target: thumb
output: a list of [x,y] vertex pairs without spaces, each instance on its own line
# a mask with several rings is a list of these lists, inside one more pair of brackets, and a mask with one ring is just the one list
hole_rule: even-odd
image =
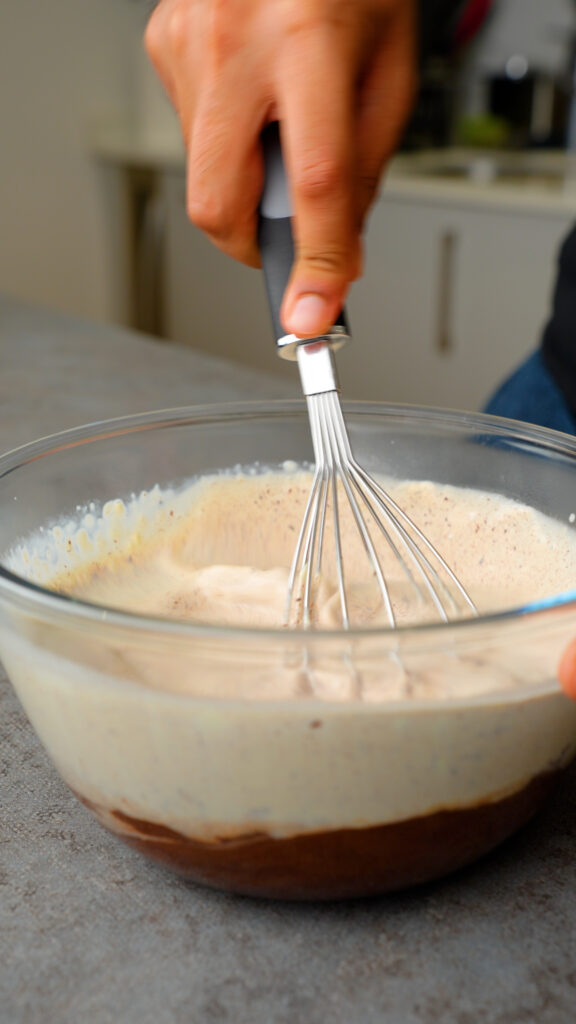
[[337,247],[332,240],[320,237],[296,246],[295,262],[282,306],[281,320],[288,333],[301,337],[314,337],[329,331],[336,321],[344,303],[351,280],[358,276],[359,258],[359,239],[344,239]]

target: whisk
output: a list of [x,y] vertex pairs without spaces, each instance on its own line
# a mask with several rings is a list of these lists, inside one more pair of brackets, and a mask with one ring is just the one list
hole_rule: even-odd
[[341,625],[346,630],[351,628],[350,604],[341,528],[344,501],[355,525],[389,625],[398,625],[389,584],[373,534],[382,536],[418,601],[432,610],[440,622],[478,613],[466,589],[429,539],[377,480],[370,476],[353,455],[341,405],[334,352],[350,339],[344,312],[328,333],[312,340],[284,334],[278,315],[294,257],[289,200],[277,125],[270,126],[263,135],[266,170],[266,182],[260,209],[259,240],[270,308],[280,357],[297,361],[309,416],[315,463],[313,479],[289,575],[285,620],[309,629],[316,624],[314,612],[316,591],[323,574],[328,519],[331,519]]

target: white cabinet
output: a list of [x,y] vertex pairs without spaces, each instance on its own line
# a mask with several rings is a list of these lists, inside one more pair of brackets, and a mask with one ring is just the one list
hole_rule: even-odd
[[[372,216],[366,244],[365,276],[353,286],[348,307],[354,342],[337,357],[345,397],[479,409],[495,387],[536,346],[549,311],[558,248],[572,221],[571,209],[497,204],[384,193]],[[275,353],[260,273],[240,266],[218,252],[185,219],[183,174],[170,174],[166,182],[167,216],[166,317],[169,336],[239,361],[284,374],[295,371],[279,362]]]
[[365,276],[355,287],[348,306],[358,351],[343,352],[340,360],[348,394],[364,398],[478,409],[495,387],[537,344],[549,312],[558,248],[570,225],[571,217],[517,210],[467,208],[450,203],[410,202],[394,199],[382,199],[375,211],[367,239]]

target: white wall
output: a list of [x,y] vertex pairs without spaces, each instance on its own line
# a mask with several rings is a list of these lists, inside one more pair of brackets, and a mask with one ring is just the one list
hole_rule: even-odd
[[576,29],[576,9],[572,0],[497,0],[494,11],[483,33],[474,59],[484,72],[497,73],[502,71],[506,61],[511,55],[520,54],[526,57],[531,67],[540,71],[555,74],[563,72],[570,53],[571,35]]
[[0,289],[21,297],[98,319],[111,319],[118,314],[118,297],[109,276],[109,240],[103,197],[104,177],[89,152],[96,122],[131,114],[136,104],[136,79],[147,5],[139,0],[1,0],[0,27]]

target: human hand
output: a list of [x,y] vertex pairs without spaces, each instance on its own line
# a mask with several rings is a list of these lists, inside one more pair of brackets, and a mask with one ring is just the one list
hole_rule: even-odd
[[565,693],[571,698],[576,699],[576,640],[573,640],[563,653],[558,666],[558,679]]
[[187,199],[189,218],[228,254],[250,265],[260,266],[257,242],[258,208],[263,185],[263,165],[259,134],[270,121],[279,120],[292,201],[296,260],[280,314],[286,331],[305,338],[324,333],[336,319],[351,281],[361,273],[361,227],[377,192],[382,171],[394,149],[411,104],[415,81],[416,21],[413,0],[160,0],[146,30],[146,48],[178,113],[188,152]]

